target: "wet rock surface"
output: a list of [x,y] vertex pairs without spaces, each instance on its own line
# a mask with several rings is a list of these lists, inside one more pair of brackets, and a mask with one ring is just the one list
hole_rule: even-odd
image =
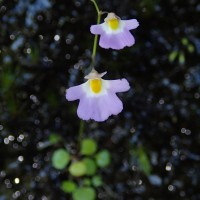
[[[122,1],[115,0],[111,1],[99,1],[99,5],[102,10],[115,12],[123,19],[136,18],[140,23],[139,29],[132,31],[136,39],[136,44],[132,47],[117,51],[98,48],[97,59],[97,70],[101,72],[108,71],[105,79],[127,78],[131,86],[131,91],[118,96],[123,100],[124,110],[119,116],[109,118],[105,123],[87,122],[85,127],[84,136],[91,137],[95,139],[101,149],[107,148],[112,156],[112,163],[104,172],[100,172],[104,181],[104,186],[97,189],[98,199],[140,200],[167,199],[187,199],[196,200],[200,199],[199,185],[200,175],[200,125],[199,121],[200,113],[200,72],[199,59],[200,49],[199,28],[200,3],[196,0],[186,2],[175,0],[165,1],[132,1],[128,0]],[[96,12],[90,1],[82,0],[73,1],[35,0],[16,0],[6,1],[2,0],[0,4],[0,131],[0,196],[0,200],[15,199],[70,199],[60,188],[60,183],[70,175],[66,171],[53,169],[51,162],[51,155],[54,150],[64,146],[76,156],[78,149],[79,120],[76,114],[77,102],[66,102],[65,93],[66,88],[83,83],[84,69],[89,66],[94,36],[89,31],[90,25],[96,23]],[[62,141],[54,145],[48,145],[49,138],[52,133],[62,136]]]

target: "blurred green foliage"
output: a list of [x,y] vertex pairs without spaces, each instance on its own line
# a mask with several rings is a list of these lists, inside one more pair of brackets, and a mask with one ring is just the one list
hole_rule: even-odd
[[73,198],[73,200],[95,200],[96,198],[96,194],[95,190],[91,187],[81,187],[77,189],[73,192],[72,196]]
[[52,156],[52,165],[57,169],[64,169],[66,167],[70,160],[70,156],[68,152],[64,149],[59,149],[55,151]]
[[[80,150],[77,155],[70,155],[70,152],[64,149],[58,149],[53,152],[52,157],[52,165],[58,170],[62,170],[67,168],[68,175],[69,179],[63,180],[60,186],[61,190],[67,193],[72,193],[73,200],[86,200],[90,199],[93,200],[97,197],[94,188],[101,187],[103,184],[102,178],[100,174],[100,169],[104,169],[104,168],[108,167],[111,161],[111,156],[109,151],[105,149],[97,151],[98,147],[96,141],[93,139],[88,138],[84,138],[80,144]],[[55,134],[51,134],[48,141],[52,144],[56,144],[60,142],[60,138]]]
[[83,155],[92,155],[96,152],[97,148],[97,145],[95,140],[91,139],[83,139],[83,141],[81,143],[81,148],[80,153]]

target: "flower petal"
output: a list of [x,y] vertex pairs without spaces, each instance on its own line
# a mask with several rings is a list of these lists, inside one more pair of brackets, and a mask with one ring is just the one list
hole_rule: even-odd
[[130,88],[130,86],[128,82],[124,77],[123,79],[113,80],[105,80],[103,81],[108,81],[109,85],[109,90],[115,93],[120,92],[124,92],[129,90]]
[[131,33],[127,30],[123,30],[125,31],[115,34],[107,34],[105,33],[101,35],[100,39],[99,44],[102,48],[106,48],[106,49],[110,48],[115,49],[117,50],[122,49],[127,46],[132,46],[135,42],[135,40]]
[[104,96],[99,97],[97,102],[96,102],[97,104],[93,114],[94,115],[90,117],[96,121],[103,121],[107,120],[109,116],[114,115],[116,115],[120,113],[123,109],[123,105],[121,101],[116,95],[117,94],[111,93],[109,93]]
[[94,98],[90,98],[90,97],[83,96],[80,100],[77,111],[77,115],[80,116],[78,117],[84,120],[88,120],[91,119],[92,113],[93,115],[93,110],[95,109],[95,105],[92,105],[95,103]]
[[83,88],[83,84],[76,86],[70,88],[66,90],[66,99],[69,101],[73,101],[81,98],[82,95],[83,97],[84,92],[82,86]]
[[135,40],[133,36],[129,31],[125,30],[124,31],[118,34],[117,35],[118,39],[121,43],[123,47],[128,46],[128,47],[132,46],[135,42]]
[[96,97],[92,97],[92,98],[84,96],[85,97],[81,98],[79,104],[77,112],[78,115],[80,119],[87,120],[92,119],[98,122],[101,122],[107,120],[109,116],[119,114],[123,109],[123,105],[120,99],[113,93],[112,93],[105,94],[107,95]]
[[107,108],[110,115],[116,115],[120,113],[123,109],[123,105],[121,101],[117,96],[118,95],[110,93],[106,96],[108,97],[104,99],[105,103],[107,104],[108,108]]
[[94,34],[98,34],[98,35],[103,33],[103,29],[101,25],[101,24],[97,25],[92,25],[90,28],[91,33]]
[[135,19],[132,19],[128,20],[121,20],[124,22],[125,26],[126,29],[129,30],[137,28],[139,26],[139,22]]

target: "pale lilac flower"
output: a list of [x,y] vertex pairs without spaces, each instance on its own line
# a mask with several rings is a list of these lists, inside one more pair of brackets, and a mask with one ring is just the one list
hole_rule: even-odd
[[118,92],[124,92],[129,90],[130,88],[128,81],[125,79],[109,80],[105,80],[101,78],[107,73],[98,74],[95,70],[91,70],[93,71],[84,78],[89,79],[84,83],[80,85],[72,87],[66,90],[66,99],[69,101],[80,100],[79,105],[77,111],[78,117],[84,120],[92,119],[96,121],[103,121],[107,120],[109,116],[119,114],[123,109],[123,105],[121,101],[116,94]]
[[126,20],[122,20],[117,16],[113,13],[108,13],[108,16],[104,19],[104,23],[96,25],[92,25],[90,29],[91,33],[95,34],[100,35],[99,45],[103,48],[109,49],[107,48],[109,48],[117,50],[122,49],[127,46],[129,47],[132,46],[135,42],[135,40],[133,36],[130,32],[131,29],[136,29],[139,25],[138,21],[135,19]]

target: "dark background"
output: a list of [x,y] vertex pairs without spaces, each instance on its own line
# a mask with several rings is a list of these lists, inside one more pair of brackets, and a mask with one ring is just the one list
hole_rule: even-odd
[[[105,1],[99,0],[98,3],[101,10],[114,12],[123,19],[137,18],[141,26],[132,31],[136,39],[136,45],[119,51],[97,48],[97,68],[99,72],[108,71],[105,79],[127,78],[131,86],[131,91],[120,95],[124,105],[124,109],[122,113],[102,123],[97,123],[93,121],[87,122],[84,131],[84,137],[92,137],[97,141],[100,149],[107,148],[112,156],[112,164],[101,173],[104,181],[104,186],[96,189],[100,199],[141,200],[173,199],[200,200],[200,154],[199,150],[200,142],[200,125],[199,121],[200,113],[200,67],[199,63],[200,49],[200,3],[196,0],[171,0],[167,1],[155,0],[122,0]],[[96,23],[96,12],[90,0],[0,0],[0,7],[0,173],[0,200],[21,199],[56,199],[60,200],[69,198],[60,188],[60,182],[68,176],[67,172],[54,169],[51,164],[51,155],[54,150],[65,145],[77,151],[79,125],[80,122],[76,114],[77,102],[67,102],[65,95],[66,88],[83,83],[83,70],[89,66],[94,37],[89,30],[90,26]],[[62,138],[62,143],[45,148],[39,146],[46,142],[51,133],[59,134]],[[141,149],[146,157],[144,162],[138,162],[137,149]],[[14,182],[16,176],[20,181],[19,185]],[[145,171],[145,165],[151,169]]]

